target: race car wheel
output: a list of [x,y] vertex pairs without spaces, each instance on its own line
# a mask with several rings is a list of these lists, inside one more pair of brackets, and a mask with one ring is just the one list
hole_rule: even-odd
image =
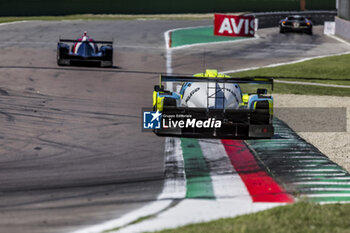
[[312,29],[312,28],[308,30],[307,33],[307,34],[312,35],[313,34]]
[[268,101],[264,100],[263,101],[259,101],[256,103],[255,112],[255,113],[250,116],[250,123],[253,124],[262,125],[271,123],[270,122],[269,103]]
[[60,60],[60,55],[58,51],[57,54],[57,65],[59,65],[59,66],[63,65],[61,59]]
[[62,65],[62,63],[60,57],[59,50],[57,53],[57,65],[60,65],[58,66]]
[[100,64],[101,67],[112,67],[113,65],[113,61],[112,60],[110,61],[101,61]]
[[283,28],[281,26],[280,28],[280,33],[284,33],[285,32]]
[[[66,65],[70,65],[70,60],[68,59],[64,59],[66,53],[67,54],[68,54],[69,48],[69,46],[65,44],[61,43],[58,43],[57,46],[57,63],[59,66]],[[62,55],[64,56],[61,56]]]
[[57,65],[59,66],[70,65],[70,61],[67,59],[62,59],[60,56],[59,52],[57,52]]
[[165,97],[163,101],[163,109],[164,109],[168,107],[176,107],[177,105],[176,99],[173,98]]

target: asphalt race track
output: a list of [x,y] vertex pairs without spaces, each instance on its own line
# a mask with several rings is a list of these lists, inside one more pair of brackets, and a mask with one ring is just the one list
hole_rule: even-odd
[[[164,139],[149,133],[141,133],[141,108],[151,106],[153,85],[158,82],[159,74],[166,71],[166,53],[163,33],[169,29],[192,26],[211,25],[211,21],[141,21],[71,21],[49,22],[34,21],[4,25],[0,25],[0,122],[1,126],[0,141],[0,232],[66,232],[118,217],[155,199],[162,189],[164,166]],[[244,68],[294,60],[306,57],[339,53],[349,50],[347,46],[322,34],[324,27],[315,27],[313,36],[302,34],[279,34],[277,28],[259,30],[260,39],[219,45],[197,46],[172,52],[172,67],[174,72],[188,74],[199,72],[207,68],[215,68],[223,71]],[[97,40],[114,39],[114,67],[107,69],[91,67],[57,67],[56,62],[56,46],[59,36],[63,38],[76,38],[87,30],[89,35]]]

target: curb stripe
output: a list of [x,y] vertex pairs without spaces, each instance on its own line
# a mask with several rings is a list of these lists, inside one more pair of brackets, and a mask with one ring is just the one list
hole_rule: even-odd
[[289,203],[293,202],[293,198],[285,193],[284,189],[277,184],[267,173],[267,172],[260,168],[251,152],[247,147],[242,140],[222,140],[223,144],[232,164],[238,173],[245,184],[254,202],[276,202]]
[[350,174],[340,166],[330,160],[315,147],[307,142],[298,135],[282,121],[275,117],[273,122],[275,130],[275,135],[273,138],[264,140],[247,140],[246,142],[256,155],[269,170],[270,173],[279,180],[290,193],[295,193],[312,201],[318,201],[324,203],[328,201],[334,203],[337,199],[337,195],[342,194],[341,198],[338,198],[339,201],[350,201]]
[[181,138],[181,146],[183,150],[183,154],[185,167],[185,172],[187,184],[186,198],[202,198],[215,199],[215,196],[212,184],[211,176],[210,175],[210,171],[204,159],[199,143],[197,139]]
[[184,164],[182,152],[181,143],[179,138],[173,138],[167,137],[165,140],[165,179],[162,193],[157,197],[158,200],[167,199],[181,199],[185,198],[186,192],[186,183],[184,171]]
[[252,202],[250,195],[245,185],[239,175],[234,169],[228,157],[225,149],[223,145],[220,140],[214,139],[199,139],[198,141],[201,147],[203,155],[207,164],[210,169],[210,173],[212,181],[213,188],[216,200],[231,198],[238,198],[243,201]]

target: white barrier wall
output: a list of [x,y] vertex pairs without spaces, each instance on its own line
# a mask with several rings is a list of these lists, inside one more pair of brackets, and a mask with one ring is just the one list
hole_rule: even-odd
[[350,41],[350,21],[342,19],[338,17],[335,17],[335,34],[340,37]]

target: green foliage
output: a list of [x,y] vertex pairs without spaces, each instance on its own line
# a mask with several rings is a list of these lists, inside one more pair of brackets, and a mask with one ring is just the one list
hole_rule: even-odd
[[[350,55],[342,55],[338,56],[335,56],[311,60],[299,63],[268,68],[264,68],[248,71],[230,74],[233,77],[245,77],[264,76],[273,77],[277,80],[309,82],[327,84],[346,85],[350,85]],[[300,85],[275,83],[274,93],[298,94],[321,95],[350,96],[350,88],[324,87],[320,86]]]
[[263,232],[274,233],[328,233],[330,232],[335,233],[350,232],[350,204],[330,204],[324,205],[302,202],[296,204],[279,207],[253,214],[245,215],[234,218],[225,219],[199,224],[194,224],[182,227],[176,229],[160,231],[162,233],[194,233],[198,232],[205,233],[259,233]]
[[[221,0],[212,1],[194,0],[190,1],[184,0],[171,1],[157,0],[148,1],[140,0],[87,0],[63,0],[57,1],[51,0],[3,1],[0,4],[0,15],[5,16],[34,16],[57,15],[80,14],[85,14],[89,13],[94,14],[160,14],[183,13],[193,13],[234,12],[253,11],[257,12],[266,11],[283,11],[300,10],[299,0],[237,0],[233,1]],[[314,9],[331,10],[335,9],[335,0],[308,0],[306,6],[310,10]]]

